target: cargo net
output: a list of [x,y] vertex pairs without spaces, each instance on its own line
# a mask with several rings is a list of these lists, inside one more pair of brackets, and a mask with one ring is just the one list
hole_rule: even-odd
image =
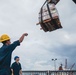
[[46,0],[42,7],[41,8],[39,14],[39,23],[37,23],[37,25],[40,24],[41,28],[40,27],[41,31],[43,29],[45,32],[50,31],[54,31],[54,30],[62,28],[59,18],[58,12],[55,6],[59,1],[60,0]]

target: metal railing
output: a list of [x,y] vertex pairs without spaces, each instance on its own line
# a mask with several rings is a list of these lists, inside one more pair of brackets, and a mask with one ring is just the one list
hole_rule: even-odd
[[76,70],[63,70],[61,71],[49,71],[49,75],[76,75]]
[[24,74],[22,75],[76,75],[76,70],[66,70],[58,71],[60,70],[56,71],[25,71],[21,72]]
[[48,75],[48,71],[23,71],[23,75]]

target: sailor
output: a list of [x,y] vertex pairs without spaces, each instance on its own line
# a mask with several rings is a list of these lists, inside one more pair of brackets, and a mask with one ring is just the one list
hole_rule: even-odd
[[19,56],[15,56],[14,58],[15,62],[13,63],[11,67],[12,75],[22,75],[22,69],[21,65],[19,61],[20,60]]
[[11,45],[11,41],[10,38],[7,34],[3,34],[0,38],[0,42],[4,45],[0,48],[0,75],[11,75],[10,65],[11,63],[11,57],[12,53],[15,49],[16,47],[20,45],[20,43],[25,39],[23,38],[29,34],[25,33],[18,39],[20,40],[14,41]]

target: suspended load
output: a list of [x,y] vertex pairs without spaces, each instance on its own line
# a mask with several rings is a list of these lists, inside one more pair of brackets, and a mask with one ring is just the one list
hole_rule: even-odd
[[40,24],[41,28],[39,29],[43,29],[46,33],[48,31],[52,31],[57,29],[62,28],[59,18],[58,12],[55,6],[59,1],[60,0],[49,0],[45,1],[45,2],[41,8],[40,12],[39,13],[39,23],[37,23],[37,25]]

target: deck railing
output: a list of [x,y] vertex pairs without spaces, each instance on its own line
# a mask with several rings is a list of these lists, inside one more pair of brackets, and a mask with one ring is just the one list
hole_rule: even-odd
[[76,70],[66,70],[58,71],[60,70],[56,71],[23,71],[23,75],[76,75]]

